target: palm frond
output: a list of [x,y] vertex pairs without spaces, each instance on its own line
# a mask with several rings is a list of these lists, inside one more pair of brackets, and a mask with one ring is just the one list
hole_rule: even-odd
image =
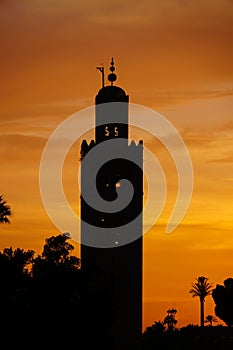
[[12,214],[10,206],[9,206],[5,200],[4,200],[2,195],[0,195],[0,224],[3,223],[10,223],[10,219],[8,218],[10,218]]
[[195,279],[195,282],[191,283],[191,287],[192,287],[189,291],[190,294],[192,294],[192,297],[198,297],[203,299],[204,301],[204,298],[212,293],[213,285],[209,282],[208,278],[203,276],[200,276]]

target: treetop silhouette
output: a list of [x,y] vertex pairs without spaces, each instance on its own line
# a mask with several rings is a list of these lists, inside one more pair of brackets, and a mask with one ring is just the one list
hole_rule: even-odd
[[174,308],[171,308],[167,310],[167,315],[164,319],[163,323],[165,324],[163,325],[167,325],[167,330],[169,331],[173,331],[175,328],[178,321],[176,320],[175,316],[177,312],[178,311]]
[[198,297],[200,300],[200,321],[201,327],[204,327],[204,304],[206,296],[211,295],[213,287],[212,283],[210,283],[207,277],[203,276],[200,276],[196,278],[195,282],[191,283],[191,287],[192,287],[189,292],[191,295],[192,293],[192,297]]
[[216,317],[212,315],[207,315],[205,319],[205,323],[208,323],[210,327],[211,326],[213,325],[213,323],[218,322],[218,321],[217,317]]
[[9,206],[5,200],[4,201],[3,195],[0,195],[0,224],[3,223],[10,223],[10,218],[12,215],[11,207]]
[[223,285],[217,284],[215,288],[213,289],[212,293],[212,297],[215,303],[215,312],[216,316],[220,318],[222,320],[229,326],[233,326],[233,278],[228,278],[224,280]]

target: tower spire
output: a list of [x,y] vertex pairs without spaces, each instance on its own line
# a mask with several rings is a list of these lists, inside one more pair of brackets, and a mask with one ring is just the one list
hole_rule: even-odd
[[110,69],[111,73],[108,75],[108,79],[111,83],[112,86],[113,84],[113,82],[116,81],[117,77],[115,73],[112,73],[115,71],[114,60],[112,56],[112,59],[110,63],[111,64]]

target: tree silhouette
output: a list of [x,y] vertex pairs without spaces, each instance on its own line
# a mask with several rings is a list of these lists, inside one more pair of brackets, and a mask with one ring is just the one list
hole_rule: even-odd
[[210,327],[211,325],[212,327],[213,323],[218,322],[218,320],[215,316],[211,315],[207,315],[205,319],[205,323],[208,323]]
[[[15,331],[24,326],[26,321],[28,308],[27,307],[29,299],[28,294],[31,278],[29,267],[33,259],[34,251],[30,250],[26,251],[19,248],[15,249],[11,248],[5,248],[0,254],[0,309],[1,311],[0,316],[0,330],[9,328],[9,331]],[[7,331],[1,333],[1,341],[3,336],[7,336]]]
[[[70,253],[74,248],[71,244],[66,241],[70,238],[65,234],[59,234],[61,235],[51,237],[46,239],[42,254],[42,257],[47,261],[51,261],[56,264],[63,263],[68,261],[70,257]],[[78,260],[77,259],[77,264],[79,264]]]
[[[73,245],[67,242],[69,238],[63,234],[60,235],[51,237],[46,239],[42,254],[37,256],[33,261],[31,272],[36,286],[41,289],[41,296],[44,295],[45,299],[43,302],[49,302],[50,306],[54,305],[57,297],[58,300],[59,298],[60,306],[62,305],[61,301],[70,300],[75,296],[71,292],[77,293],[77,285],[80,281],[80,260],[78,257],[70,255],[70,252],[74,249]],[[35,291],[38,295],[38,290]],[[51,296],[51,301],[48,300]]]
[[176,325],[178,321],[175,318],[175,314],[176,316],[177,310],[174,308],[172,308],[167,310],[167,315],[164,320],[163,322],[165,326],[166,325],[167,325],[167,329],[168,331],[172,331],[174,330]]
[[36,338],[38,330],[40,328],[40,338],[41,342],[49,342],[52,348],[61,348],[61,342],[65,342],[66,346],[74,340],[67,338],[67,330],[71,333],[75,333],[80,336],[80,330],[82,317],[81,312],[81,302],[80,298],[81,280],[80,258],[70,255],[74,248],[68,240],[71,240],[64,233],[59,235],[50,237],[46,239],[41,255],[38,255],[33,261],[31,272],[32,278],[32,285],[30,293],[31,301],[30,307],[32,314],[36,315],[32,329],[30,329],[30,334],[31,338]]
[[42,348],[45,343],[52,348],[61,348],[61,343],[69,347],[76,345],[76,341],[71,337],[67,336],[68,332],[81,336],[81,322],[83,317],[80,312],[81,308],[80,294],[81,282],[81,278],[80,259],[69,254],[74,248],[71,244],[67,242],[68,238],[65,234],[51,237],[46,240],[42,254],[34,258],[34,251],[30,250],[26,251],[22,249],[5,248],[0,254],[0,325],[1,343],[8,340],[12,343],[13,339],[11,339],[13,334],[16,342],[15,346],[25,348],[26,344],[30,347],[35,338]]
[[146,327],[145,332],[143,332],[147,335],[151,335],[155,334],[157,335],[162,334],[164,333],[166,329],[165,325],[163,321],[156,321],[150,326]]
[[142,333],[141,338],[141,345],[140,349],[148,349],[157,348],[160,344],[161,342],[164,346],[164,342],[166,334],[166,327],[164,324],[164,322],[159,320],[160,321],[156,321],[150,326],[146,327],[145,331]]
[[192,294],[192,297],[199,297],[200,303],[200,321],[201,327],[204,327],[204,307],[205,297],[211,294],[212,292],[212,285],[209,281],[207,277],[201,276],[200,276],[196,278],[195,282],[192,283],[191,286],[192,287],[189,292],[190,293]]
[[215,303],[215,313],[217,317],[218,317],[226,323],[226,325],[231,326],[233,325],[233,278],[227,278],[226,280],[225,278],[223,285],[221,285],[217,284],[215,289],[213,289],[212,293],[212,297]]
[[10,223],[10,219],[9,218],[11,217],[12,213],[11,208],[3,198],[2,194],[1,196],[0,194],[0,223]]

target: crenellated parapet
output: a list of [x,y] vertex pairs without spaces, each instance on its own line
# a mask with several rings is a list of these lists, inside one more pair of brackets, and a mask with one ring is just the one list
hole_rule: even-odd
[[91,140],[88,144],[87,140],[83,140],[81,145],[81,149],[80,151],[81,157],[80,157],[81,159],[81,161],[84,157],[96,144],[95,140]]
[[135,141],[136,140],[131,140],[129,144],[130,147],[135,148],[141,148],[143,145],[143,140]]
[[[81,161],[87,153],[96,145],[96,141],[95,140],[91,140],[88,144],[87,140],[83,140],[81,146],[81,152],[80,150],[81,157]],[[128,144],[127,143],[127,147],[131,150],[137,149],[143,151],[143,140],[136,141],[134,140],[130,140]]]

